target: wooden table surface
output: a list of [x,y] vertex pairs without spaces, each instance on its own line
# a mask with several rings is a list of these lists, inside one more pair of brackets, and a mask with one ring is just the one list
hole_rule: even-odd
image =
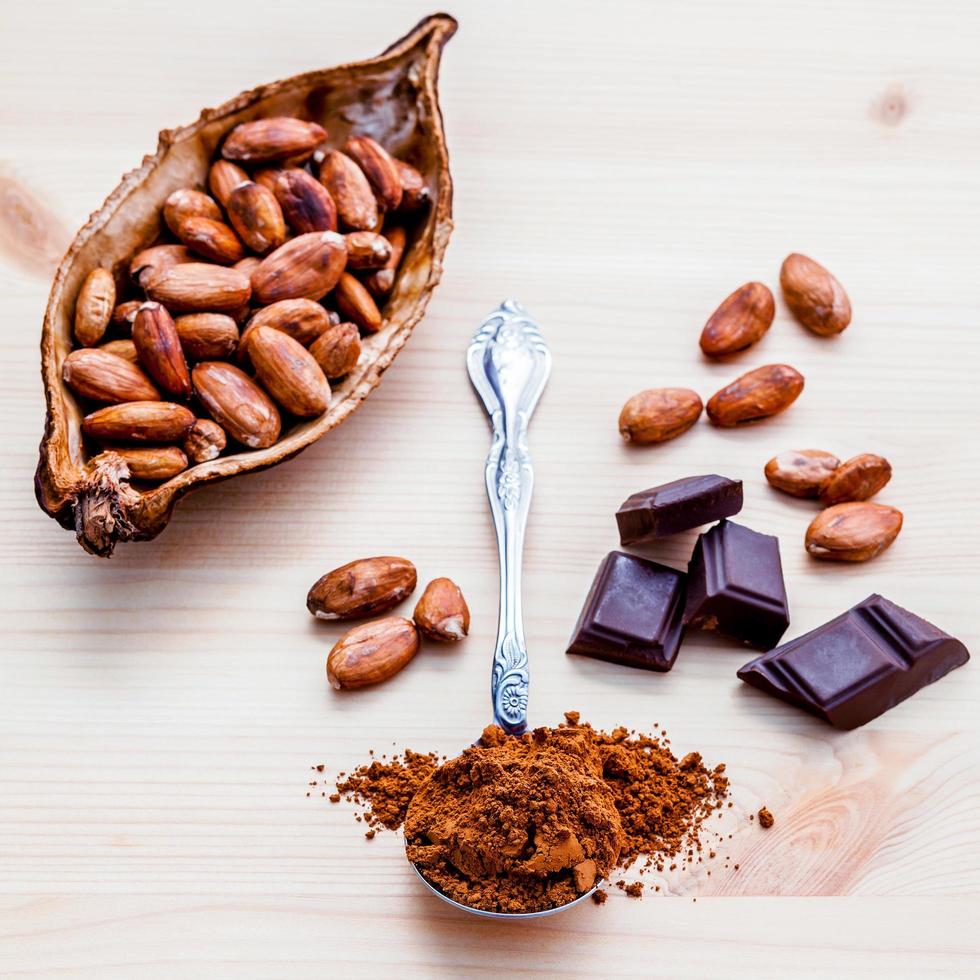
[[[598,561],[618,543],[612,513],[627,493],[685,475],[713,471],[745,480],[744,523],[780,537],[795,636],[878,591],[978,648],[977,379],[980,229],[980,7],[969,0],[832,0],[817,7],[783,3],[455,4],[461,30],[446,50],[440,86],[456,187],[456,229],[430,312],[381,386],[351,420],[293,462],[192,496],[157,541],[122,547],[110,562],[90,558],[34,504],[31,484],[43,414],[36,344],[52,271],[71,234],[165,129],[255,83],[376,53],[430,10],[418,2],[83,4],[3,4],[0,37],[0,407],[7,460],[0,473],[0,611],[0,976],[7,977],[588,976],[976,976],[980,903],[980,673],[973,662],[861,730],[840,733],[737,682],[747,651],[695,633],[667,676],[564,656],[564,646]],[[667,727],[677,750],[727,762],[734,789],[727,853],[741,871],[668,875],[639,902],[614,891],[607,902],[527,925],[494,924],[459,915],[422,892],[391,833],[367,843],[349,808],[304,795],[315,762],[332,774],[393,745],[456,752],[488,721],[488,673],[497,602],[496,559],[481,476],[489,432],[464,374],[463,350],[478,321],[505,295],[518,296],[539,320],[554,352],[554,374],[530,430],[537,479],[524,568],[533,724],[556,723],[569,707],[600,726]],[[308,585],[330,567],[378,552],[410,556],[424,579],[448,574],[464,588],[474,616],[471,637],[455,650],[425,649],[402,675],[377,689],[338,695],[324,681],[325,654],[341,630],[313,622],[303,606]],[[771,492],[761,467],[778,450],[810,446],[887,455],[895,473],[880,499],[905,511],[906,530],[879,560],[851,568],[807,558],[801,539],[815,507]],[[705,364],[696,345],[702,322],[729,290],[752,278],[775,286],[782,257],[797,249],[826,262],[850,291],[855,322],[839,339],[819,339],[792,322],[782,304],[765,340],[732,364]],[[664,447],[628,449],[615,432],[621,402],[644,386],[691,385],[705,397],[743,370],[776,360],[797,366],[807,390],[786,415],[743,431],[716,431],[705,423]],[[692,531],[647,553],[682,567],[695,539]],[[747,817],[765,803],[777,817],[768,834]]]

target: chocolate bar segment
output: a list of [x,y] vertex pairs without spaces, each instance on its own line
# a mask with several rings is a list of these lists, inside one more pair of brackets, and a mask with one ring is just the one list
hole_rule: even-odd
[[868,722],[966,662],[970,656],[964,645],[932,624],[878,595],[872,595],[835,619],[751,661],[738,671],[738,677],[751,685],[821,717],[840,729],[853,729]]
[[615,513],[622,545],[629,545],[664,537],[734,515],[741,510],[743,501],[742,482],[715,475],[704,475],[688,477],[632,494]]
[[728,521],[723,521],[699,536],[689,567],[684,623],[691,628],[715,629],[758,649],[769,650],[778,643],[789,624],[788,605],[777,538]]
[[666,566],[621,552],[612,552],[603,561],[599,568],[566,652],[660,672],[670,670],[676,658],[684,628],[682,623],[685,578],[684,574]]

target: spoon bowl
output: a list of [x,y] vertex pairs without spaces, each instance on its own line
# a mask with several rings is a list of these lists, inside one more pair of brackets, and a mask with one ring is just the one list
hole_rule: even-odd
[[597,885],[566,904],[547,909],[532,912],[514,913],[509,913],[490,911],[474,908],[457,902],[447,896],[428,881],[420,871],[416,865],[412,864],[413,869],[418,877],[428,890],[435,896],[456,909],[481,917],[506,920],[520,920],[531,919],[549,916],[569,909],[585,901],[596,891]]

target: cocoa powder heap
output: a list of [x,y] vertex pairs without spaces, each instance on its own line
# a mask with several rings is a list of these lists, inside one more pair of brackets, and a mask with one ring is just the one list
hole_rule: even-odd
[[471,907],[498,912],[525,912],[565,905],[609,873],[621,853],[622,829],[612,792],[602,779],[603,758],[584,729],[568,727],[551,730],[543,728],[514,739],[493,725],[485,730],[478,744],[440,767],[411,800],[405,822],[407,855],[427,879],[450,898]]
[[404,823],[409,858],[432,884],[453,900],[477,909],[511,913],[539,911],[568,903],[619,867],[626,867],[644,855],[648,866],[662,871],[683,850],[689,863],[701,849],[699,834],[706,818],[721,807],[729,788],[723,765],[708,770],[697,752],[678,760],[661,739],[617,728],[607,734],[580,722],[578,712],[568,712],[565,724],[509,738],[496,726],[487,727],[477,744],[440,766],[435,755],[411,752],[386,762],[372,761],[337,783],[337,791],[366,807],[367,825],[396,829]]

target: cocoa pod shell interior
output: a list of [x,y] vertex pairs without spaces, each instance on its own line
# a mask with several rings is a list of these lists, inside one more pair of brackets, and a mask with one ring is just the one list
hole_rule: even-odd
[[[108,556],[119,541],[152,539],[167,525],[177,501],[190,491],[221,480],[270,467],[291,458],[345,420],[375,388],[421,318],[441,274],[443,258],[451,231],[452,184],[437,92],[438,71],[442,47],[456,31],[456,20],[444,14],[428,17],[376,58],[294,76],[241,93],[219,107],[204,110],[196,123],[160,133],[157,151],[127,175],[77,234],[56,272],[45,315],[40,348],[47,412],[34,486],[40,506],[63,526],[74,531],[83,547],[95,555]],[[226,134],[241,122],[280,114],[318,122],[327,129],[329,146],[340,146],[352,132],[368,135],[421,171],[432,196],[432,206],[412,231],[393,291],[384,308],[385,326],[363,340],[363,354],[351,374],[335,387],[330,409],[321,417],[296,423],[270,448],[240,452],[195,465],[159,485],[146,488],[131,484],[122,461],[111,453],[95,464],[80,431],[86,409],[62,382],[62,363],[73,348],[74,304],[86,275],[99,266],[112,270],[118,284],[125,281],[131,256],[161,239],[163,204],[173,191],[187,187],[207,187],[209,169]]]

